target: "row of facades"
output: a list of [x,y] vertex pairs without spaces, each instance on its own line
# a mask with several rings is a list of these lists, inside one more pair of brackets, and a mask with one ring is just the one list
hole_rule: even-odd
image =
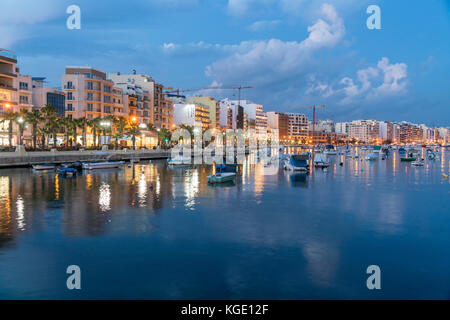
[[[280,141],[294,143],[317,144],[353,140],[364,143],[382,143],[388,141],[395,143],[430,142],[448,143],[449,137],[449,128],[429,128],[424,125],[417,125],[405,122],[391,122],[371,120],[363,120],[335,123],[331,120],[317,120],[312,131],[312,122],[302,113],[264,112],[262,105],[246,100],[236,100],[224,99],[220,101],[210,97],[200,96],[188,97],[165,93],[163,85],[158,83],[150,76],[134,72],[130,74],[108,73],[89,67],[67,67],[61,79],[61,88],[56,89],[45,86],[45,79],[21,74],[14,54],[8,51],[0,51],[0,118],[9,111],[29,110],[49,105],[56,109],[60,117],[93,119],[98,117],[103,118],[110,115],[126,117],[140,124],[153,124],[155,128],[161,128],[172,130],[182,125],[199,126],[205,130],[210,129],[224,130],[229,129],[251,131],[257,134],[277,132]],[[7,145],[7,124],[0,125],[0,145]]]

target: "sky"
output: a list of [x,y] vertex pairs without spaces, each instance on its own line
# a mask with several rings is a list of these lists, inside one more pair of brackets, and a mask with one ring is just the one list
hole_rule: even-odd
[[[310,110],[299,106],[326,105],[317,114],[318,118],[345,121],[360,119],[399,121],[403,120],[435,126],[450,126],[450,0],[325,0],[69,0],[0,0],[0,48],[12,49],[17,53],[21,73],[47,77],[49,86],[59,87],[65,66],[90,66],[103,71],[129,73],[134,69],[139,73],[148,74],[167,87],[186,89],[216,86],[254,86],[242,92],[242,98],[264,105],[264,111],[300,112],[310,116]],[[66,26],[67,15],[66,10],[69,5],[78,5],[81,10],[81,30],[69,30]],[[366,22],[370,15],[366,11],[369,5],[379,5],[381,14],[381,29],[368,29]],[[223,98],[237,99],[237,90],[204,90],[197,93]]]

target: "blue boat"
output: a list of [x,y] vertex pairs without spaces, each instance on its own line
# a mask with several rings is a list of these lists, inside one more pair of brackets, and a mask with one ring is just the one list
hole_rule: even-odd
[[221,172],[236,172],[237,170],[237,165],[223,164],[215,164],[216,171]]
[[297,171],[301,171],[305,172],[309,170],[309,165],[310,155],[308,153],[297,155],[291,155],[288,162],[287,160],[284,166],[286,170]]
[[58,168],[57,170],[58,174],[65,176],[72,176],[77,174],[77,170],[73,168]]

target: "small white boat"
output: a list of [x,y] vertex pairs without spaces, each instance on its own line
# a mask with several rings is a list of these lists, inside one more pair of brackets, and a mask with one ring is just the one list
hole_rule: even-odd
[[218,183],[222,183],[226,182],[233,181],[236,176],[236,173],[228,172],[219,172],[214,175],[208,176],[207,179],[208,183],[213,184]]
[[180,156],[174,158],[168,159],[168,166],[171,167],[185,167],[190,166],[192,160],[191,157],[188,157]]
[[315,168],[325,168],[329,167],[330,163],[326,156],[323,154],[317,154],[314,159],[314,164]]
[[83,162],[82,167],[83,169],[87,170],[102,169],[117,168],[121,166],[126,162],[123,161],[110,161],[106,162]]
[[418,160],[411,162],[411,165],[414,166],[424,166],[424,161]]
[[34,165],[32,166],[34,170],[40,171],[44,171],[55,170],[56,166],[55,164],[37,164],[39,165]]
[[378,159],[379,155],[375,153],[371,153],[364,158],[369,161],[373,161]]

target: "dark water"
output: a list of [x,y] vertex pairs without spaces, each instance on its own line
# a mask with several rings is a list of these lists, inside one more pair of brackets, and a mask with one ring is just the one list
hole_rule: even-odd
[[[0,298],[58,298],[223,299],[301,299],[330,298],[335,299],[450,298],[450,181],[442,178],[442,173],[449,173],[449,153],[442,152],[435,161],[427,161],[425,167],[415,168],[399,161],[398,153],[388,159],[374,162],[346,159],[343,166],[339,166],[339,156],[334,156],[333,164],[327,172],[316,170],[307,175],[281,171],[276,175],[262,175],[262,165],[244,165],[235,185],[208,187],[206,177],[212,172],[209,166],[188,169],[167,169],[164,162],[147,163],[117,170],[101,170],[69,179],[60,178],[53,173],[34,173],[29,169],[0,170]],[[69,291],[66,287],[66,268],[70,265],[79,265],[82,273],[82,289]],[[381,291],[369,291],[366,286],[366,267],[373,264],[381,267]]]

